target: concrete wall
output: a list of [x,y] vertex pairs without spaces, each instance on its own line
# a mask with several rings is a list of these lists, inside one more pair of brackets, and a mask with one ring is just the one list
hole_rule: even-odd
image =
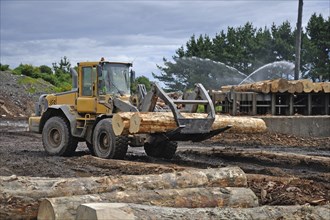
[[278,133],[291,134],[298,136],[311,137],[330,137],[330,116],[265,116],[263,117],[257,117],[262,119],[265,121],[269,131]]

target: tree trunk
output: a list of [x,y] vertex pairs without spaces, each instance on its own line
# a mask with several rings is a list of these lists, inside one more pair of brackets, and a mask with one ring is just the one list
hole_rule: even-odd
[[[177,125],[174,118],[173,114],[170,112],[149,112],[147,113],[138,113],[134,114],[131,118],[129,132],[133,134],[140,133],[154,133],[165,132],[173,130],[177,128]],[[226,131],[228,132],[235,133],[258,133],[265,132],[267,128],[265,122],[261,119],[246,117],[236,117],[220,115],[216,115],[215,120],[213,124],[211,129],[214,130],[222,128],[232,124],[232,128]],[[208,115],[200,113],[181,113],[186,118],[204,118]]]
[[207,169],[191,169],[179,172],[169,173],[165,173],[157,175],[126,175],[120,176],[98,177],[70,178],[57,178],[35,177],[15,177],[17,176],[6,177],[0,176],[0,184],[1,188],[0,199],[0,214],[5,213],[7,218],[13,218],[19,216],[23,216],[27,218],[31,218],[37,216],[38,201],[43,198],[60,197],[67,196],[93,194],[117,191],[118,190],[148,190],[178,188],[205,187],[247,187],[247,181],[245,173],[239,167],[227,167],[229,168]]
[[44,199],[39,206],[38,215],[38,219],[70,219],[74,220],[76,216],[76,211],[79,205],[86,203],[109,203],[113,202],[122,203],[130,203],[150,205],[171,207],[184,208],[224,207],[234,207],[249,208],[258,206],[258,199],[251,189],[245,188],[228,188],[197,188],[175,189],[154,190],[134,191],[124,191],[98,194],[75,196]]
[[225,220],[238,219],[265,219],[269,220],[282,219],[305,219],[306,215],[310,219],[329,219],[330,205],[312,207],[310,206],[266,206],[251,208],[197,208],[193,209],[189,208],[175,208],[161,207],[124,203],[91,203],[89,204],[84,204],[78,207],[76,219],[86,219],[93,220],[100,219],[104,216],[106,216],[110,219],[133,219],[137,220],[141,219],[181,219],[185,220],[198,219],[218,220],[219,219]]

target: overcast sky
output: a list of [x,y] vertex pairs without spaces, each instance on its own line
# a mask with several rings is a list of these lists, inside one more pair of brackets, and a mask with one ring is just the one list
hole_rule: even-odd
[[[278,1],[264,0],[254,1],[250,0],[242,1],[128,1],[122,1],[36,0],[0,0],[1,8],[0,18],[1,25],[0,60],[1,64],[9,64],[12,69],[22,63],[32,64],[37,66],[45,64],[50,66],[54,62],[59,61],[61,57],[67,56],[73,65],[80,61],[94,61],[104,57],[108,60],[128,62],[133,62],[133,66],[138,76],[143,75],[150,77],[152,72],[158,72],[156,64],[162,65],[162,57],[170,58],[175,54],[175,50],[186,43],[192,35],[207,34],[211,37],[230,26],[238,27],[249,21],[256,27],[270,26],[273,22],[278,25],[287,20],[295,27],[297,16],[298,0]],[[326,17],[330,15],[330,0],[304,0],[303,19],[303,27],[307,24],[309,18],[315,12]]]

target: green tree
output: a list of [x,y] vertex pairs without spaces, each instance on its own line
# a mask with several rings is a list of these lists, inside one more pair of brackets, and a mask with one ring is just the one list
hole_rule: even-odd
[[0,71],[5,71],[10,70],[9,65],[5,64],[1,64],[0,62]]
[[52,70],[49,66],[45,65],[41,65],[40,67],[39,65],[39,69],[41,73],[53,74]]
[[140,84],[146,85],[145,86],[147,91],[150,91],[151,87],[151,83],[149,79],[150,78],[148,78],[144,76],[139,76],[141,77],[137,77],[133,83],[132,82],[131,89],[132,93],[136,93],[137,91],[137,85]]
[[320,15],[313,14],[310,19],[308,23],[306,28],[307,36],[310,42],[306,45],[308,49],[308,53],[306,57],[306,60],[308,72],[307,76],[315,80],[321,81],[330,80],[330,20],[330,16],[325,20],[320,13]]
[[279,26],[277,27],[274,23],[271,28],[271,29],[273,41],[272,40],[273,49],[272,49],[275,56],[276,60],[283,60],[294,61],[295,47],[295,37],[294,37],[290,23],[288,21],[284,22]]
[[59,75],[64,73],[65,75],[65,73],[69,74],[71,66],[71,64],[69,60],[65,55],[63,58],[62,57],[58,63],[56,62],[52,63],[53,69],[55,73]]

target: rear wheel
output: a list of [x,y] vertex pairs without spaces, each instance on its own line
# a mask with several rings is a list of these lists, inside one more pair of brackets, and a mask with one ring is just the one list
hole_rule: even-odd
[[115,135],[112,128],[112,123],[111,119],[103,119],[96,125],[93,136],[93,148],[95,156],[103,158],[116,159],[123,159],[125,156],[127,152],[128,146],[128,137],[126,136],[115,136]]
[[144,146],[145,151],[147,155],[152,157],[159,158],[171,159],[175,155],[177,148],[177,142],[171,141],[162,141],[164,142],[154,143],[145,143]]
[[77,139],[71,135],[70,128],[69,130],[69,125],[65,119],[61,117],[57,116],[56,116],[47,120],[47,121],[44,126],[42,133],[42,139],[44,148],[47,153],[51,155],[64,156],[71,156],[75,151],[77,147],[78,143]]

